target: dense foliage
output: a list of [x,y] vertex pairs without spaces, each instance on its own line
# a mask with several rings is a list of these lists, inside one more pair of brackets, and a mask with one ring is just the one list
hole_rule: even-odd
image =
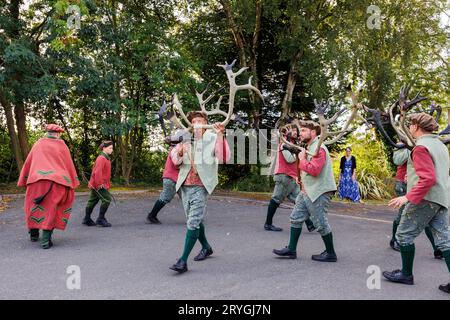
[[[442,23],[449,8],[446,0],[421,1],[315,0],[141,0],[0,0],[0,183],[14,182],[32,144],[40,136],[43,123],[56,122],[67,130],[64,137],[74,157],[78,171],[88,177],[100,140],[108,139],[114,141],[113,174],[115,182],[126,184],[137,183],[158,184],[166,154],[156,114],[163,101],[170,101],[172,94],[177,92],[186,110],[197,108],[194,90],[203,90],[208,82],[214,90],[227,83],[224,72],[217,64],[237,59],[236,68],[246,66],[250,70],[238,80],[244,84],[250,74],[265,97],[265,105],[254,94],[240,93],[236,103],[237,112],[246,122],[243,128],[270,128],[281,114],[291,112],[310,118],[314,99],[330,99],[339,107],[349,106],[344,87],[349,83],[361,89],[361,99],[371,108],[384,108],[397,97],[400,86],[407,82],[434,101],[443,105],[448,101],[448,50],[449,26]],[[378,137],[374,139],[350,137],[361,168],[358,172],[363,194],[369,197],[384,197],[385,178],[392,177],[391,152]],[[271,189],[270,179],[259,175],[260,165],[235,165],[221,167],[220,181],[223,187],[252,191],[267,191]],[[380,28],[369,28],[368,22],[372,14],[366,10],[373,3],[381,9]],[[73,6],[79,9],[81,16],[78,30],[74,19]],[[366,151],[368,145],[376,158]]]

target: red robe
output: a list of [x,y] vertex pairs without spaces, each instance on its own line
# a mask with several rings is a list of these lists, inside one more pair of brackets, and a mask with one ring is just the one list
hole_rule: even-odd
[[[25,198],[25,216],[28,229],[36,229],[51,230],[55,228],[64,230],[69,219],[74,198],[74,189],[80,184],[77,175],[69,150],[63,140],[59,139],[45,138],[41,138],[34,145],[29,154],[21,171],[17,186],[27,187]],[[39,204],[34,203],[33,200],[38,197],[43,196],[49,189],[50,191],[45,197],[43,201]]]
[[90,180],[88,185],[90,189],[98,190],[102,184],[105,189],[110,189],[111,181],[110,183],[111,173],[111,164],[109,159],[105,155],[101,153],[97,158],[94,164],[92,171]]

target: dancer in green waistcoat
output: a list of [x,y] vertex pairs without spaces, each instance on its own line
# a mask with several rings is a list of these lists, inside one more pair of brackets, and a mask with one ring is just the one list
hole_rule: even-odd
[[187,117],[194,127],[193,132],[193,142],[183,143],[178,144],[171,152],[171,157],[174,164],[180,168],[176,187],[176,191],[181,190],[181,196],[187,220],[187,226],[184,249],[182,255],[178,260],[170,269],[182,273],[188,271],[187,264],[188,257],[198,239],[203,248],[194,259],[196,261],[204,260],[213,253],[212,248],[208,242],[205,233],[204,218],[208,194],[209,196],[218,184],[218,164],[228,161],[230,156],[230,152],[228,144],[223,135],[225,128],[222,124],[218,123],[214,124],[214,130],[207,130],[200,128],[195,128],[196,125],[204,125],[208,123],[208,116],[203,112],[194,111],[188,113]]
[[[407,170],[407,195],[395,198],[390,201],[389,205],[398,208],[405,205],[395,237],[400,247],[402,262],[402,269],[398,269],[391,272],[383,271],[383,276],[390,281],[410,285],[414,284],[413,273],[413,264],[415,252],[414,240],[428,225],[431,230],[436,248],[441,251],[450,273],[450,238],[448,208],[450,204],[450,179],[449,175],[450,161],[447,148],[433,132],[438,131],[438,125],[432,116],[424,113],[411,115],[409,128],[411,135],[417,142],[408,159]],[[442,291],[450,293],[450,282],[439,287]]]
[[[322,144],[319,151],[315,157],[307,155],[305,148],[298,154],[299,160],[299,167],[301,171],[301,191],[296,200],[294,209],[291,214],[291,225],[289,245],[279,250],[275,249],[273,251],[276,255],[293,259],[297,258],[297,245],[302,229],[302,224],[310,217],[319,234],[321,235],[325,245],[325,250],[321,254],[313,255],[312,259],[316,261],[325,262],[337,262],[337,256],[334,249],[332,231],[328,222],[327,213],[331,198],[337,189],[333,175],[330,155],[326,146]],[[314,154],[318,146],[319,138],[321,131],[319,124],[312,121],[305,121],[301,123],[300,137],[302,141],[307,144],[307,149],[309,153]]]

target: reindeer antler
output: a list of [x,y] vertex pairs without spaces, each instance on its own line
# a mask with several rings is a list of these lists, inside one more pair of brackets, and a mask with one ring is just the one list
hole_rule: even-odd
[[[420,97],[420,90],[416,95],[413,100],[408,101],[407,97],[411,87],[410,85],[406,85],[401,87],[398,101],[394,102],[389,109],[389,113],[391,124],[398,136],[400,140],[405,142],[408,148],[413,148],[415,145],[415,141],[405,123],[406,117],[407,112],[411,110],[413,106],[422,101],[428,98],[424,97]],[[397,121],[397,117],[394,117],[394,110],[398,105],[400,112]]]
[[[281,126],[279,130],[279,136],[282,142],[286,145],[292,149],[300,151],[301,149],[305,147],[301,142],[299,138],[300,128],[301,127],[300,120],[296,118],[292,119],[288,119],[289,123],[286,124]],[[298,130],[297,131],[297,138],[292,140],[292,142],[287,140],[287,137],[291,134],[294,129]]]
[[407,112],[411,110],[413,106],[422,101],[427,99],[427,97],[421,97],[420,95],[421,91],[419,91],[415,97],[411,100],[407,102],[407,97],[409,92],[411,88],[411,85],[406,85],[401,87],[399,98],[398,102],[401,109],[406,111]]
[[389,136],[384,128],[384,125],[390,123],[389,121],[385,122],[383,122],[382,118],[388,116],[386,113],[379,110],[368,108],[366,106],[366,111],[372,114],[372,115],[368,121],[371,122],[372,120],[376,127],[379,131],[385,138],[388,143],[395,148],[400,149],[404,148],[407,146],[405,144],[401,143],[395,143]]
[[[353,121],[358,117],[363,120],[364,123],[368,124],[366,120],[359,114],[359,111],[364,110],[364,105],[358,102],[358,97],[351,88],[350,84],[347,88],[346,88],[350,95],[352,103],[351,106],[351,112],[342,130],[337,132],[332,132],[328,134],[332,136],[335,135],[337,136],[331,140],[325,141],[326,137],[324,139],[326,145],[330,145],[338,141],[345,135],[349,132],[348,128]],[[335,122],[340,113],[339,112],[331,119],[330,119],[328,124]],[[345,109],[342,110],[345,111]]]
[[199,102],[199,103],[201,110],[209,116],[219,114],[224,116],[227,117],[227,113],[219,109],[221,100],[222,100],[222,96],[219,97],[219,99],[216,104],[216,108],[209,111],[206,110],[206,105],[217,93],[221,92],[224,88],[225,87],[222,87],[214,92],[210,95],[204,100],[203,97],[204,95],[207,91],[210,85],[210,83],[206,86],[205,90],[200,93],[196,91],[195,93]]
[[[377,128],[380,133],[392,147],[399,149],[407,147],[404,143],[395,143],[391,137],[389,136],[384,127],[386,125],[390,125],[390,119],[389,114],[381,110],[375,109],[370,108],[364,105],[362,105],[363,110],[371,115],[371,116],[366,119],[365,118],[366,122]],[[399,137],[400,139],[404,139],[403,137]]]
[[[316,156],[319,152],[322,144],[328,145],[337,141],[346,133],[347,133],[347,129],[350,123],[354,117],[352,112],[343,129],[337,132],[330,132],[327,127],[332,123],[336,121],[341,114],[347,110],[345,109],[341,109],[336,113],[329,119],[325,119],[325,112],[330,107],[330,103],[326,101],[317,102],[314,98],[315,111],[319,119],[319,123],[321,130],[321,132],[317,148],[316,149],[312,156]],[[325,141],[328,137],[336,135],[337,136],[330,141]]]
[[433,102],[430,107],[429,111],[428,112],[432,117],[435,112],[436,112],[435,121],[439,123],[440,118],[442,113],[442,107],[438,105],[437,105]]
[[[317,148],[313,153],[308,152],[311,156],[316,156],[320,150],[321,144],[330,145],[337,142],[345,135],[351,131],[347,130],[356,117],[360,117],[365,122],[367,121],[359,115],[358,111],[363,109],[364,106],[358,102],[357,95],[351,90],[351,86],[347,86],[346,89],[351,93],[352,105],[352,110],[342,129],[335,132],[330,132],[328,128],[331,123],[334,123],[341,114],[347,110],[342,108],[329,119],[325,119],[325,114],[330,105],[328,101],[317,102],[314,98],[315,111],[319,119],[319,123],[321,130],[321,132]],[[299,149],[302,148],[298,145],[291,143],[285,139],[284,134],[287,131],[292,130],[295,126],[299,131],[302,123],[293,121],[293,123],[286,125],[281,128],[280,137],[282,141],[290,147]],[[330,137],[334,137],[329,140],[326,139]]]
[[[234,103],[237,91],[242,90],[252,90],[257,94],[264,103],[264,98],[259,90],[251,84],[252,77],[249,77],[248,83],[243,85],[236,85],[236,77],[243,73],[249,67],[244,67],[234,73],[232,69],[237,60],[234,60],[231,64],[225,63],[225,65],[216,65],[222,67],[225,71],[228,79],[229,85],[228,110],[227,112],[220,110],[220,104],[223,96],[219,97],[215,108],[209,111],[206,110],[206,104],[213,98],[214,94],[222,90],[221,88],[203,101],[203,94],[207,91],[208,87],[201,93],[196,92],[197,97],[200,105],[201,111],[209,115],[221,115],[225,117],[225,120],[220,123],[225,126],[226,126],[233,117]],[[174,122],[181,124],[183,128],[193,128],[192,123],[187,118],[182,109],[182,106],[175,93],[173,101],[176,109],[182,117],[182,121],[177,118]],[[205,125],[200,125],[195,127],[208,129],[213,128],[213,124],[209,124]],[[182,124],[183,120],[188,125],[187,127]]]

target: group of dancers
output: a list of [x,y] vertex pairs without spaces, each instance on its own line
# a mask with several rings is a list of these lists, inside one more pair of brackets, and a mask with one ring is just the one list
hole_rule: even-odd
[[[438,129],[438,123],[429,114],[417,113],[409,117],[409,129],[417,144],[413,150],[401,149],[395,152],[393,161],[398,167],[396,178],[396,191],[398,196],[389,202],[389,206],[400,209],[393,225],[391,247],[401,253],[402,269],[382,273],[388,281],[410,285],[414,284],[413,269],[415,251],[414,240],[424,230],[433,245],[435,258],[444,259],[450,274],[450,238],[448,209],[450,205],[450,164],[448,150],[435,133]],[[332,169],[332,162],[327,146],[318,143],[321,132],[319,124],[313,121],[301,121],[300,131],[292,131],[292,138],[299,139],[307,146],[299,152],[279,143],[274,162],[274,174],[275,188],[268,207],[264,229],[268,231],[282,231],[273,224],[273,217],[278,207],[286,198],[295,204],[290,216],[290,236],[286,246],[272,251],[275,255],[292,259],[297,259],[297,249],[304,222],[309,232],[317,231],[321,236],[325,247],[323,252],[311,256],[312,260],[320,262],[337,262],[338,258],[334,247],[332,230],[328,220],[328,210],[332,197],[337,190]],[[182,254],[170,268],[179,273],[188,272],[187,259],[198,239],[203,249],[194,257],[195,261],[205,260],[214,253],[206,237],[204,217],[208,196],[212,194],[218,183],[218,165],[229,161],[231,155],[228,143],[224,137],[224,126],[217,122],[212,129],[200,128],[208,123],[208,115],[200,111],[194,111],[186,114],[193,127],[191,140],[171,144],[163,173],[163,190],[145,220],[150,224],[161,224],[157,213],[179,193],[186,216],[186,235]],[[46,126],[46,135],[35,144],[27,158],[20,175],[18,185],[26,187],[25,206],[25,218],[31,241],[38,241],[42,229],[41,244],[45,250],[52,246],[51,236],[54,229],[64,230],[71,214],[74,197],[74,189],[80,184],[69,150],[59,135],[65,131],[60,127],[52,124]],[[89,183],[90,193],[83,222],[87,226],[111,227],[105,216],[111,200],[110,187],[111,168],[110,156],[113,151],[113,143],[105,140],[100,146],[99,155],[94,165]],[[95,222],[91,217],[94,207],[101,200],[99,216]],[[440,290],[450,293],[450,282],[439,286]]]

